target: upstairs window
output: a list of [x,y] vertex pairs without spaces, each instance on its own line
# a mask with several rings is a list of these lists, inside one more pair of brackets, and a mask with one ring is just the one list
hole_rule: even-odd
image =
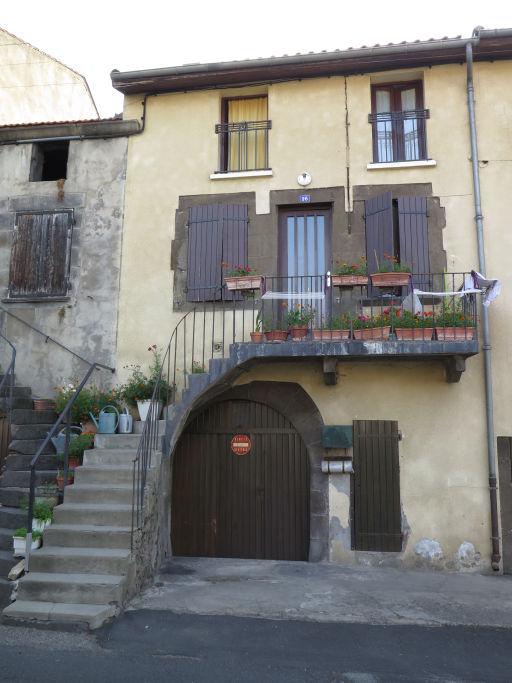
[[429,111],[423,108],[423,89],[421,81],[414,82],[379,85],[372,86],[372,112],[369,116],[369,121],[372,125],[373,141],[373,159],[375,163],[413,161],[427,159],[425,121],[429,116]]
[[72,210],[60,211],[25,212],[16,214],[10,265],[9,286],[9,298],[18,299],[40,299],[66,296],[68,292],[73,216]]
[[53,181],[62,179],[66,179],[69,148],[69,141],[50,142],[34,143],[32,154],[30,174],[30,181]]
[[268,101],[267,96],[255,96],[246,98],[231,98],[222,100],[221,123],[216,125],[215,131],[219,136],[219,172],[239,172],[269,169],[268,148],[268,132],[271,127],[271,123],[268,119]]

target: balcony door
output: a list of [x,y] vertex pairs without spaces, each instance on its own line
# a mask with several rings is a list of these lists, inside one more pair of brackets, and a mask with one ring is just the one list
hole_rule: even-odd
[[327,298],[321,297],[325,292],[325,273],[330,269],[331,253],[331,237],[332,225],[331,208],[309,206],[305,208],[281,209],[279,224],[279,273],[282,290],[291,293],[287,305],[310,305],[317,311],[317,315],[325,316],[328,312],[326,306]]

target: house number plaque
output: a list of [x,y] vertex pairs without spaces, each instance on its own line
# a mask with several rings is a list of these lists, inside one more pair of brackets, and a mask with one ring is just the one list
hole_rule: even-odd
[[233,436],[231,440],[231,448],[232,452],[236,455],[246,455],[250,452],[252,445],[250,437],[247,435],[238,434]]

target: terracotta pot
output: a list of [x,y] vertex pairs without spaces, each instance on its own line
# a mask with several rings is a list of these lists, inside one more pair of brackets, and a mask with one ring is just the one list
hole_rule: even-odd
[[362,329],[357,329],[353,331],[354,339],[359,340],[370,340],[381,341],[388,340],[390,332],[390,326],[383,327],[379,327]]
[[77,456],[69,456],[68,459],[68,470],[73,470],[80,466],[80,464],[79,460]]
[[299,340],[304,339],[307,335],[309,330],[307,326],[295,326],[290,328],[289,330],[292,340]]
[[97,433],[97,429],[95,424],[91,421],[81,422],[82,432],[83,433],[95,434]]
[[474,335],[475,327],[435,327],[437,340],[444,341],[469,341],[474,339]]
[[263,343],[264,341],[264,333],[260,332],[250,332],[251,340],[254,343]]
[[265,332],[265,337],[267,342],[282,342],[286,341],[288,335],[288,331],[284,330],[273,330]]
[[366,286],[368,283],[368,276],[364,275],[332,275],[331,280],[332,286],[335,286],[343,288],[351,288],[357,286]]
[[350,338],[350,329],[336,329],[332,330],[328,329],[312,329],[313,340],[318,341],[337,341],[346,340]]
[[55,410],[55,401],[52,399],[33,399],[34,410],[37,411]]
[[261,286],[262,276],[246,275],[248,276],[225,277],[224,280],[228,290],[250,290],[259,289]]
[[396,328],[395,333],[398,340],[405,340],[430,341],[432,338],[434,329],[429,327],[427,328]]
[[[61,475],[57,475],[56,479],[59,492],[62,492],[64,489],[64,476],[63,474]],[[71,474],[68,470],[68,478],[67,485],[73,484],[74,482],[74,474]]]
[[388,272],[384,273],[376,273],[370,275],[371,283],[374,287],[389,287],[406,286],[411,283],[411,274],[406,272]]

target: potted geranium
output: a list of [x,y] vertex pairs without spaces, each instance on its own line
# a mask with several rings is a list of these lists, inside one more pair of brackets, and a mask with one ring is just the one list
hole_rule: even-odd
[[387,309],[382,314],[367,316],[369,315],[362,314],[351,319],[354,339],[359,340],[368,340],[383,341],[388,340],[391,327],[390,311]]
[[264,340],[264,334],[262,331],[262,327],[261,312],[258,312],[255,322],[255,330],[250,333],[252,343],[262,343]]
[[465,312],[460,304],[451,307],[445,304],[440,312],[434,316],[435,331],[438,340],[443,341],[460,341],[473,340],[475,329],[475,317]]
[[347,315],[342,315],[332,318],[325,327],[319,328],[314,328],[312,331],[313,340],[318,341],[338,341],[350,339],[351,320]]
[[382,262],[377,262],[377,272],[370,275],[371,283],[374,287],[388,287],[406,286],[410,284],[411,280],[411,268],[406,264],[401,263],[395,256],[385,254]]
[[432,311],[413,313],[409,310],[396,309],[394,312],[395,319],[394,321],[395,329],[394,329],[397,340],[407,340],[430,341],[432,338],[434,330],[433,325],[433,315]]
[[285,319],[289,329],[292,340],[300,340],[306,337],[308,333],[309,326],[315,315],[315,309],[310,306],[304,306],[300,304],[297,304],[287,312]]
[[282,321],[280,321],[265,319],[263,322],[263,326],[265,338],[267,342],[285,342],[288,336],[288,331],[286,323]]
[[338,262],[334,273],[331,277],[332,285],[342,288],[351,288],[357,286],[365,286],[368,284],[367,265],[365,256],[361,256],[358,262],[350,264],[346,262]]
[[120,394],[127,404],[138,408],[139,414],[141,421],[145,421],[148,413],[155,388],[160,377],[158,394],[157,399],[158,403],[157,408],[158,417],[164,401],[173,399],[173,395],[174,391],[165,378],[161,374],[162,363],[161,356],[156,345],[152,345],[147,349],[153,356],[149,369],[149,375],[145,374],[139,365],[125,366],[131,368],[132,372],[126,383],[120,388]]
[[249,266],[244,264],[236,265],[232,265],[223,262],[222,266],[225,271],[224,280],[228,290],[240,291],[249,290],[255,290],[260,288],[261,286],[262,277],[254,273],[256,272]]

